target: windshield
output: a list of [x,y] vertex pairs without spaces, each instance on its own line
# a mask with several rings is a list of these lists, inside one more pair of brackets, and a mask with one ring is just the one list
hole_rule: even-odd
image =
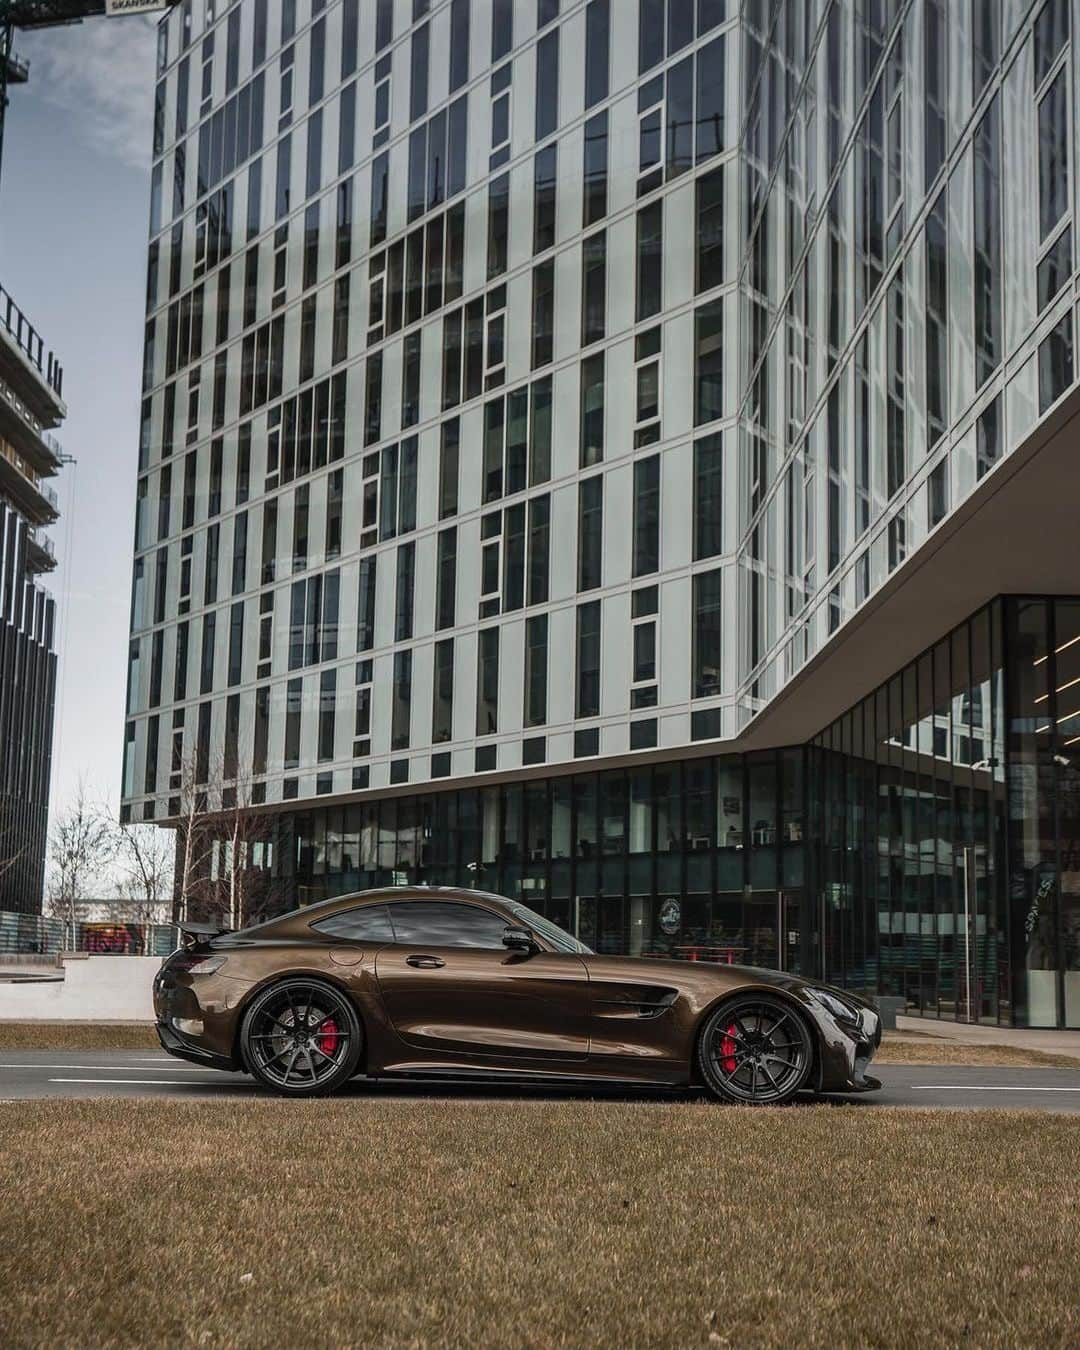
[[593,954],[591,949],[551,921],[523,905],[514,902],[509,905],[513,914],[527,926],[537,932],[561,952],[584,954]]

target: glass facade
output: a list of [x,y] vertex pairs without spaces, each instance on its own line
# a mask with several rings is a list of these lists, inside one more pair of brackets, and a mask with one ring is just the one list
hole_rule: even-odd
[[759,754],[696,758],[633,768],[582,772],[513,783],[323,808],[284,820],[280,856],[291,861],[296,892],[304,903],[357,889],[407,883],[470,885],[517,898],[571,930],[596,951],[743,962],[798,971],[809,968],[809,919],[804,914],[804,750],[799,748]]
[[926,1015],[1035,1026],[1080,1025],[1080,758],[1080,601],[1005,596],[985,607],[814,739],[809,751],[810,883],[826,978],[905,998],[908,1008]]

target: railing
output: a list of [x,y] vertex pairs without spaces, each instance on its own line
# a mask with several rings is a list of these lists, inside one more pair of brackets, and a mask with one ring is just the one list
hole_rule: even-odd
[[55,547],[52,538],[40,530],[35,528],[30,531],[34,545],[44,553],[55,563],[56,559]]
[[0,395],[13,409],[29,427],[40,440],[45,441],[45,434],[41,423],[34,415],[19,396],[10,386],[7,382],[0,378]]
[[178,946],[178,931],[172,924],[138,923],[76,922],[73,936],[70,923],[55,917],[0,912],[0,970],[5,957],[53,957],[62,951],[75,950],[101,954],[120,954],[166,956]]
[[46,351],[43,340],[7,291],[0,285],[0,322],[18,346],[43,376],[58,397],[62,397],[63,373],[62,367],[51,350]]

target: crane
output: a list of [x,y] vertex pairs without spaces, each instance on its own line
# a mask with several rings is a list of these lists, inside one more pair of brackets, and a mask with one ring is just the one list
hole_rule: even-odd
[[2,160],[4,128],[9,86],[26,83],[29,77],[29,64],[13,51],[14,30],[26,31],[79,23],[85,18],[106,15],[113,17],[164,10],[179,0],[0,0],[0,164]]

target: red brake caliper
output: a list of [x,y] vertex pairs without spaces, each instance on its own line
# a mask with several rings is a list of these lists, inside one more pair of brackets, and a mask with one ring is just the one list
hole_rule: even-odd
[[339,1038],[339,1033],[335,1021],[331,1018],[324,1023],[317,1038],[317,1047],[325,1055],[332,1056],[336,1050]]
[[724,1072],[730,1074],[735,1073],[736,1063],[736,1043],[733,1038],[736,1031],[735,1024],[730,1024],[721,1042],[721,1065]]

